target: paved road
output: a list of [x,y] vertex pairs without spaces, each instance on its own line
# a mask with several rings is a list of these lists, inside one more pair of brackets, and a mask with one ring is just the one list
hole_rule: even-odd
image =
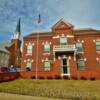
[[42,97],[28,96],[22,95],[12,94],[4,93],[0,93],[0,100],[64,100],[62,99],[58,99],[48,98]]

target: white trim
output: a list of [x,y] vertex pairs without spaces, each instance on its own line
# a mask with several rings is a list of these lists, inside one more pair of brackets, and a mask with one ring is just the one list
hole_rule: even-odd
[[48,43],[51,45],[52,43],[53,42]]
[[82,40],[81,43],[84,43],[84,40]]
[[94,44],[96,41],[97,40],[93,40]]
[[61,60],[61,58],[62,57],[58,56],[58,59]]
[[42,62],[44,62],[44,59],[42,59]]
[[71,57],[71,56],[69,56],[68,58],[70,61]]
[[32,58],[31,62],[33,63],[34,61]]
[[54,39],[56,39],[60,37],[59,35],[58,35],[56,36],[51,37]]
[[27,61],[30,61],[30,59],[27,59]]
[[97,56],[96,60],[98,61],[99,59]]
[[26,60],[24,60],[24,63],[26,63]]
[[62,37],[66,35],[62,34],[61,34]]
[[42,45],[44,45],[44,42],[42,42]]
[[98,39],[97,37],[97,41],[100,41],[99,37]]
[[73,38],[75,36],[73,35],[68,35],[65,37],[69,38]]
[[44,57],[46,55],[50,55],[50,53],[43,53]]
[[84,57],[84,61],[87,61],[86,57],[85,59]]
[[61,76],[70,76],[71,74],[70,73],[66,74],[61,73]]
[[25,43],[25,47],[26,46],[29,44]]
[[74,57],[74,61],[76,61],[76,57]]

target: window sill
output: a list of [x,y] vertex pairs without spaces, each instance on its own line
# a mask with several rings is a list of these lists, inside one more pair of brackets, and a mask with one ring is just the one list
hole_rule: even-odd
[[32,56],[32,54],[26,54],[26,56]]
[[75,52],[78,54],[84,54],[84,52]]
[[50,53],[43,53],[43,55],[50,55]]
[[95,51],[99,54],[100,52],[100,51]]

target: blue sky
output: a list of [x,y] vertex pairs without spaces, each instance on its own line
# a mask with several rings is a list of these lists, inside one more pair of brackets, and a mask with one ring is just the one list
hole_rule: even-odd
[[[18,18],[20,17],[21,19],[21,32],[22,36],[24,36],[29,33],[42,30],[43,31],[49,31],[52,26],[52,25],[56,23],[59,19],[64,18],[65,21],[70,23],[74,25],[76,29],[77,28],[83,28],[90,27],[98,29],[100,29],[100,0],[0,0],[0,42],[3,41],[8,41],[12,38],[11,37],[15,31],[16,26]],[[39,25],[38,26],[37,21],[39,13],[41,14],[42,23]]]

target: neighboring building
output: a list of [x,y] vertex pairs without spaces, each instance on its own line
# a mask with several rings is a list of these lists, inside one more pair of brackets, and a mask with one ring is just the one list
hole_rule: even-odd
[[8,67],[9,65],[9,58],[10,54],[9,53],[5,48],[6,45],[9,45],[9,43],[0,43],[0,67]]
[[21,46],[20,33],[21,35],[20,28],[20,18],[19,20],[16,27],[16,32],[15,32],[11,41],[11,45],[10,46],[6,46],[6,48],[10,53],[10,55],[9,66],[20,67],[21,61],[21,49],[20,51]]
[[8,67],[9,65],[9,67],[13,66],[16,67],[20,67],[21,59],[21,53],[20,48],[21,44],[20,35],[20,18],[19,20],[16,28],[16,32],[14,34],[12,40],[11,38],[11,42],[4,44],[5,43],[1,43],[0,52],[0,67]]
[[47,32],[33,33],[28,35],[24,37],[23,51],[21,63],[21,76],[25,78],[30,78],[34,77],[39,78],[48,78],[53,77],[51,78],[60,77],[78,78],[89,79],[100,79],[100,32],[99,30],[91,29],[74,29],[73,25],[66,23],[61,19],[61,20],[56,23],[52,28],[52,30],[51,32]]

